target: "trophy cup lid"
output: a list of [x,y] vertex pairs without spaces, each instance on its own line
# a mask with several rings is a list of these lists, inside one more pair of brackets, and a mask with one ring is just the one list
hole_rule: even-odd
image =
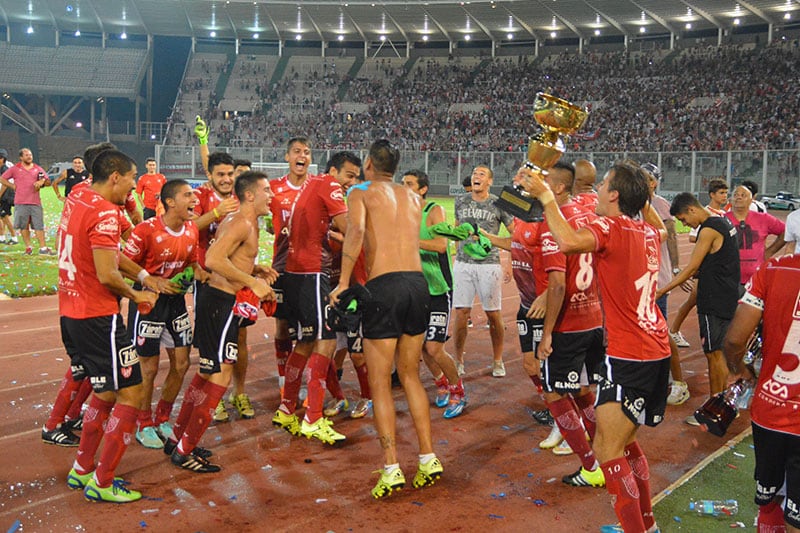
[[534,102],[534,118],[541,126],[550,130],[558,131],[569,134],[573,133],[582,127],[588,117],[588,111],[563,99],[544,93],[538,93]]

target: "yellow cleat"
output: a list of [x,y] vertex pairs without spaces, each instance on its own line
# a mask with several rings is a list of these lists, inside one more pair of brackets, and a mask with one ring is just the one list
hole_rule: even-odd
[[426,463],[419,463],[418,470],[413,479],[413,486],[416,488],[421,488],[429,485],[433,485],[441,476],[443,472],[443,467],[438,458],[435,457]]
[[387,475],[382,468],[374,473],[380,473],[380,477],[378,482],[371,492],[372,496],[376,499],[380,499],[391,495],[393,491],[402,489],[405,485],[405,479],[401,469],[397,468],[391,473]]

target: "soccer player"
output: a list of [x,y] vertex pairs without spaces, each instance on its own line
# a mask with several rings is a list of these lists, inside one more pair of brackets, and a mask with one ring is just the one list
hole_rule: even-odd
[[[72,161],[72,168],[63,170],[52,184],[53,190],[60,201],[64,202],[74,186],[75,185],[84,181],[88,178],[90,173],[84,166],[84,162],[83,157],[76,155]],[[64,181],[64,195],[62,195],[59,186]]]
[[[479,260],[472,257],[463,251],[466,241],[460,241],[453,270],[454,284],[455,329],[454,334],[457,363],[460,376],[464,374],[464,350],[467,334],[467,323],[476,294],[480,297],[481,303],[488,320],[493,353],[492,373],[493,377],[504,377],[506,373],[503,358],[504,326],[501,313],[503,271],[500,264],[499,250],[493,249],[485,259]],[[488,166],[478,165],[472,170],[472,192],[457,197],[455,203],[455,212],[456,224],[471,223],[490,234],[498,234],[501,222],[513,234],[513,217],[495,206],[496,196],[490,193],[490,188],[493,182],[493,172]]]
[[763,339],[762,362],[750,409],[755,455],[756,502],[759,506],[757,521],[757,531],[781,531],[800,532],[800,519],[797,512],[800,501],[800,421],[797,414],[800,403],[800,378],[797,371],[800,348],[798,341],[800,334],[800,255],[787,255],[768,260],[759,267],[749,282],[726,335],[723,349],[733,381],[741,376],[752,379],[749,372],[743,368],[742,360],[752,333],[763,319]]
[[[189,354],[193,338],[190,319],[185,304],[185,291],[178,285],[166,282],[167,289],[163,291],[155,307],[146,313],[131,305],[129,309],[128,325],[142,368],[143,392],[136,436],[138,442],[148,448],[163,448],[163,442],[173,433],[169,420],[173,406],[189,366]],[[179,178],[166,183],[160,192],[165,211],[164,215],[151,218],[136,226],[122,253],[144,269],[147,275],[160,277],[167,281],[191,266],[196,280],[207,281],[208,273],[202,270],[197,263],[199,234],[196,225],[192,222],[194,206],[197,200],[189,183]],[[164,382],[154,418],[151,409],[154,381],[158,372],[160,350],[162,343],[166,348],[169,358],[169,372]],[[134,289],[140,289],[141,285],[135,284]]]
[[598,201],[597,193],[594,189],[596,178],[596,167],[591,161],[584,159],[579,159],[574,162],[574,169],[575,175],[572,193],[574,202],[584,206],[593,211],[597,205]]
[[164,175],[156,172],[157,168],[156,160],[149,156],[146,161],[146,173],[139,177],[136,187],[136,192],[140,202],[143,207],[143,219],[147,220],[156,216],[160,199],[161,189],[167,181]]
[[346,207],[343,190],[359,176],[361,160],[351,152],[335,153],[337,171],[334,175],[324,174],[307,178],[296,198],[286,225],[288,232],[288,250],[282,284],[285,315],[288,321],[289,333],[297,342],[286,363],[286,381],[282,401],[273,418],[274,424],[296,435],[298,422],[295,412],[304,369],[307,361],[310,371],[308,390],[308,407],[299,428],[299,434],[330,444],[345,440],[345,436],[334,430],[331,421],[323,417],[324,390],[323,386],[331,366],[331,358],[336,348],[336,334],[325,326],[325,297],[330,291],[329,275],[332,257],[328,244],[328,232],[330,227],[346,235]]
[[[141,398],[141,371],[137,355],[120,314],[119,297],[128,297],[134,304],[155,305],[157,292],[133,290],[123,279],[122,272],[134,278],[140,268],[119,253],[120,231],[119,208],[134,185],[136,166],[130,157],[116,150],[105,150],[93,161],[93,184],[75,191],[67,199],[59,228],[59,306],[63,342],[71,360],[72,377],[76,380],[89,375],[94,391],[83,419],[83,431],[77,456],[67,479],[67,485],[74,489],[83,489],[85,497],[90,500],[123,503],[139,500],[142,493],[128,488],[122,480],[115,478],[114,472],[126,449],[135,425]],[[94,460],[102,439],[103,444],[97,465]]]
[[402,183],[422,199],[422,220],[420,228],[420,254],[422,262],[422,271],[427,283],[430,296],[430,312],[425,340],[422,351],[423,359],[434,377],[437,388],[436,407],[446,407],[442,417],[449,419],[460,415],[468,402],[454,359],[446,351],[444,346],[448,336],[452,291],[452,272],[449,245],[447,238],[433,234],[429,227],[445,221],[445,212],[441,206],[426,199],[429,186],[429,176],[421,170],[412,170],[404,173]]
[[421,221],[421,203],[418,195],[402,185],[391,183],[399,162],[400,152],[386,140],[378,140],[371,145],[363,170],[367,179],[363,187],[353,188],[348,199],[348,228],[343,246],[342,272],[337,286],[331,294],[332,303],[338,302],[338,297],[349,285],[353,268],[363,247],[370,270],[366,287],[373,297],[363,310],[362,327],[370,384],[373,395],[375,422],[379,440],[384,452],[384,465],[378,482],[371,492],[374,498],[383,498],[405,485],[405,478],[398,462],[396,440],[396,418],[391,389],[392,364],[395,360],[418,438],[420,455],[418,469],[413,481],[415,488],[433,484],[444,472],[441,463],[433,451],[428,397],[419,378],[419,361],[429,317],[429,293],[422,271],[419,249],[419,236]]
[[214,241],[206,252],[206,264],[211,274],[210,280],[202,289],[196,300],[195,343],[200,353],[200,367],[187,390],[170,439],[165,443],[164,452],[170,455],[173,464],[187,470],[200,473],[218,472],[221,468],[207,459],[211,452],[196,446],[210,423],[214,409],[231,381],[233,364],[238,356],[238,339],[239,321],[234,314],[234,304],[237,300],[237,292],[248,287],[259,300],[273,300],[275,295],[267,282],[274,280],[274,273],[269,269],[256,264],[259,231],[258,218],[269,212],[268,205],[272,196],[267,175],[261,172],[251,171],[240,175],[235,184],[235,192],[239,202],[239,210],[227,217],[217,230]]
[[[654,426],[662,422],[666,404],[670,357],[666,324],[655,305],[660,241],[667,236],[660,218],[647,204],[649,193],[646,176],[640,168],[627,163],[617,163],[608,171],[598,189],[597,218],[577,231],[571,227],[561,214],[552,192],[540,175],[527,170],[522,186],[542,202],[547,223],[560,250],[566,254],[592,253],[603,302],[608,340],[606,355],[601,365],[595,411],[597,426],[593,449],[603,471],[607,490],[613,496],[615,511],[625,532],[657,531],[651,503],[648,462],[636,439],[636,432],[641,424]],[[646,220],[638,218],[644,208]]]

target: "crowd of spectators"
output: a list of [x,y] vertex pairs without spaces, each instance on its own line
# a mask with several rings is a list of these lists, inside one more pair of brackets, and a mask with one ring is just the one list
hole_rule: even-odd
[[686,49],[679,52],[657,50],[648,52],[564,53],[539,60],[524,56],[468,61],[455,58],[419,58],[409,70],[404,63],[379,62],[352,80],[324,63],[321,72],[287,72],[281,81],[269,87],[269,80],[248,82],[259,100],[255,113],[222,120],[219,109],[209,111],[218,145],[280,147],[288,137],[302,133],[312,136],[318,148],[360,148],[379,136],[393,139],[402,149],[444,151],[524,151],[530,136],[540,129],[531,116],[536,92],[545,91],[590,108],[591,114],[582,131],[570,139],[570,151],[698,151],[796,148],[800,121],[800,52],[795,41],[766,46],[738,45]]

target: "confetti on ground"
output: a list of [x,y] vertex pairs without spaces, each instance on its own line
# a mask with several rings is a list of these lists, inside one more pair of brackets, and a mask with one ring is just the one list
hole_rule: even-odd
[[729,525],[732,528],[746,528],[746,525],[743,523],[738,521]]
[[552,483],[556,481],[556,479],[557,478],[553,477],[549,479],[548,478],[547,483]]
[[155,508],[157,509],[143,509],[141,512],[144,514],[155,513],[159,511],[159,509]]
[[229,500],[234,501],[238,500],[236,495],[231,495],[229,498]]
[[681,523],[682,521],[682,519],[678,516],[674,516],[673,518],[675,522]]
[[11,526],[8,530],[8,533],[14,533],[20,529],[21,529],[22,524],[20,520],[16,520]]
[[147,523],[144,521],[140,521],[140,524],[139,522],[140,527],[145,528],[147,527]]
[[174,509],[171,513],[173,516],[179,514],[181,511],[181,509]]
[[527,476],[529,478],[531,478],[535,475],[532,473],[528,473]]
[[261,469],[265,471],[271,470],[273,468],[272,465],[268,464],[264,466]]
[[216,503],[213,501],[209,501],[208,503],[209,507],[216,507]]
[[317,503],[323,503],[329,501],[325,498],[318,498],[314,501]]
[[533,500],[533,502],[535,505],[539,507],[547,505],[545,501],[541,499],[537,499]]
[[497,475],[499,476],[497,477],[508,478],[508,475],[503,473]]
[[421,506],[420,507],[424,505],[422,502],[414,501],[410,502],[414,505],[419,506]]
[[728,466],[726,467],[733,469],[738,469],[738,467],[732,464],[729,463],[725,465]]
[[733,452],[733,455],[741,458],[747,457],[745,455],[737,452]]
[[492,519],[504,519],[504,516],[500,515],[493,514],[489,514],[488,517]]
[[501,426],[501,429],[505,431],[508,431],[512,428],[508,427],[510,426],[505,425]]

